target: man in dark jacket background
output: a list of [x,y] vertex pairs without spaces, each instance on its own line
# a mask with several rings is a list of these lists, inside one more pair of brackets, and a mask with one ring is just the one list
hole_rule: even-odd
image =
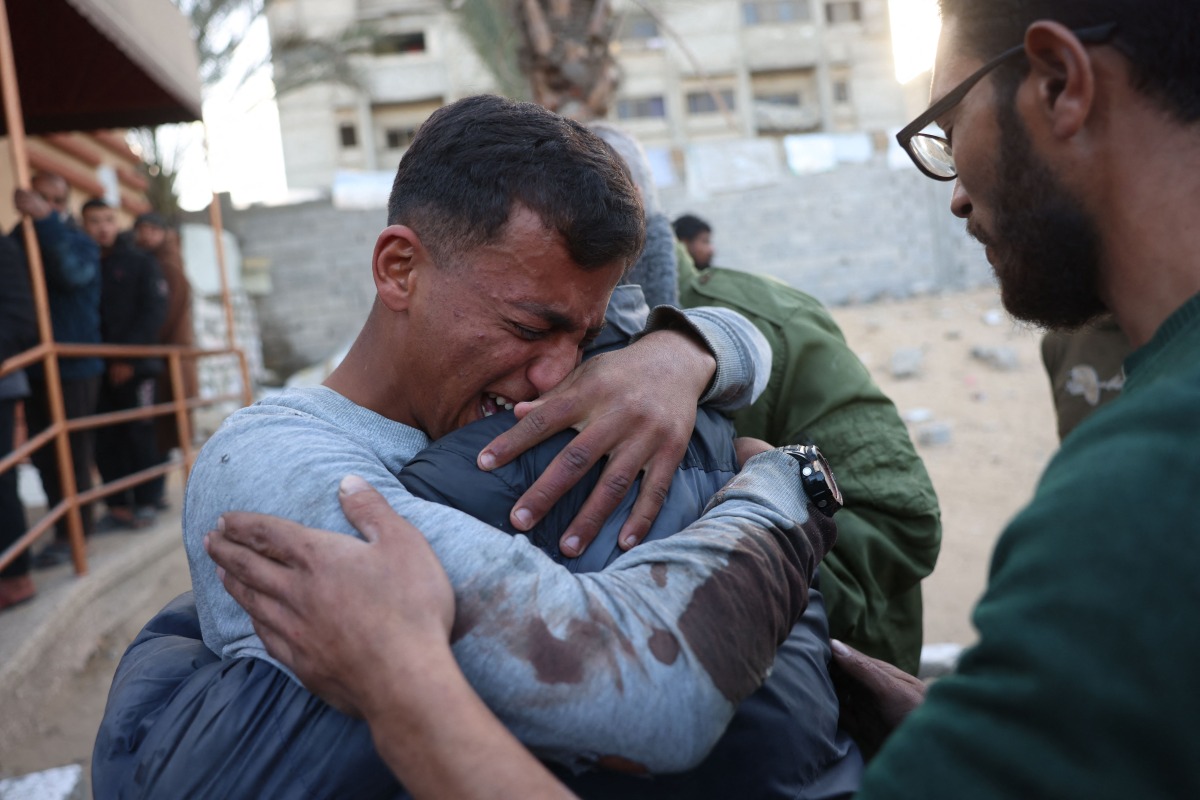
[[[193,348],[195,341],[192,306],[192,290],[186,274],[182,258],[179,232],[171,228],[160,214],[150,212],[138,215],[132,232],[135,245],[152,256],[159,266],[167,287],[167,305],[163,323],[158,333],[158,343]],[[156,444],[161,461],[166,461],[172,449],[181,445],[174,416],[157,417],[155,425]],[[190,399],[199,396],[199,380],[196,359],[184,359],[181,363],[183,396]],[[159,375],[157,382],[157,398],[159,402],[171,402],[174,397],[169,371],[164,369]],[[151,481],[155,507],[164,508],[165,475]]]
[[[67,212],[69,185],[60,175],[42,172],[33,177],[30,190],[17,189],[13,200],[17,211],[33,219],[42,258],[54,337],[57,342],[91,344],[100,343],[100,273],[99,252],[94,242],[77,227]],[[66,419],[88,416],[95,411],[103,362],[97,358],[75,358],[58,360]],[[31,392],[25,406],[28,435],[35,436],[50,425],[49,393],[41,363],[35,363],[26,370]],[[76,490],[82,492],[91,489],[94,435],[91,431],[78,431],[69,436]],[[63,499],[54,445],[48,443],[31,456],[40,475],[49,508]],[[52,566],[70,559],[66,518],[58,521],[54,541],[33,559],[35,566]],[[84,536],[92,532],[91,506],[81,507]],[[24,254],[24,243],[19,226],[11,236]]]
[[[119,241],[116,211],[103,200],[93,199],[84,204],[82,214],[84,230],[100,248],[102,283],[101,306],[101,334],[106,343],[128,345],[152,345],[158,343],[158,333],[166,313],[167,287],[157,263],[150,257],[124,241]],[[96,461],[104,482],[111,482],[153,466],[159,462],[152,419],[142,419],[98,429]],[[101,413],[152,406],[155,398],[155,378],[162,368],[161,358],[115,358],[109,360],[100,391],[97,411]],[[145,527],[154,516],[155,487],[146,482],[107,498],[112,524],[125,527]]]
[[[0,363],[37,343],[37,330],[27,268],[19,250],[11,240],[0,236]],[[17,466],[13,465],[10,469],[0,474],[0,554],[25,532],[26,522],[17,484]],[[13,450],[17,403],[29,393],[29,385],[24,370],[19,370],[0,377],[0,457],[6,456]],[[32,598],[37,591],[29,574],[30,558],[27,550],[0,572],[0,611]]]

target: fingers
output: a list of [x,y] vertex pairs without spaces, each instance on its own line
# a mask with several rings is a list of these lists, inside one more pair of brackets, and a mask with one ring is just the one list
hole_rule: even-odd
[[527,409],[516,425],[497,437],[482,450],[477,462],[480,469],[490,470],[508,463],[525,451],[561,431],[571,427],[580,421],[574,399],[556,394],[563,388],[561,384],[554,392],[545,395]]
[[289,578],[292,568],[280,561],[275,560],[244,544],[229,538],[227,525],[225,532],[218,530],[210,532],[204,540],[205,549],[213,560],[226,573],[221,577],[227,584],[231,578],[244,585],[251,591],[277,595]]
[[249,512],[226,512],[220,519],[217,530],[209,533],[209,540],[217,541],[222,540],[247,548],[268,559],[290,566],[300,566],[306,563],[306,553],[311,532],[300,524],[281,518]]
[[347,520],[359,531],[368,542],[377,542],[380,537],[380,532],[385,525],[400,518],[378,491],[358,475],[346,475],[339,485],[338,497]]
[[[569,557],[578,556],[588,547],[598,534],[604,523],[620,504],[636,480],[640,464],[632,463],[621,464],[615,456],[609,460],[592,491],[560,539],[560,550]],[[581,473],[570,481],[571,486],[581,477]],[[585,470],[591,468],[589,463]]]
[[[594,428],[590,428],[570,441],[551,462],[545,470],[517,501],[510,516],[510,521],[519,530],[528,530],[538,523],[560,498],[586,475],[591,468],[606,453],[603,447],[594,448],[590,443],[598,436]],[[622,498],[632,481],[632,477],[613,475],[608,486],[598,485],[595,491],[604,492],[619,492]],[[607,514],[595,524],[593,519],[575,533],[585,533],[590,530],[589,543],[596,533]],[[620,484],[623,478],[626,482],[622,491]]]
[[205,539],[206,548],[219,565],[218,574],[227,591],[250,616],[254,626],[269,654],[285,663],[293,663],[294,654],[284,631],[294,629],[296,617],[291,608],[279,599],[279,593],[293,571],[263,557],[246,548],[215,536],[211,536]]
[[[669,444],[648,451],[646,447],[661,446],[661,440],[654,438],[641,445],[628,446],[613,453],[591,493],[560,539],[560,550],[570,558],[581,554],[594,539],[606,521],[621,504],[642,473],[636,499],[618,537],[619,547],[627,550],[639,543],[646,535],[661,509],[669,490],[674,470],[686,448],[686,438],[681,449]],[[576,437],[576,442],[591,433],[600,434],[597,426]]]
[[831,646],[833,659],[837,667],[871,691],[880,695],[888,695],[918,686],[923,693],[924,683],[890,663],[866,655],[838,640],[831,640]]
[[659,466],[653,467],[643,476],[634,505],[619,534],[619,545],[622,550],[629,550],[641,542],[649,532],[664,504],[670,488],[673,470],[673,465],[668,465],[665,469]]
[[261,593],[226,573],[223,577],[223,582],[227,591],[249,614],[254,628],[271,656],[285,663],[294,663],[295,654],[285,631],[293,629],[295,616],[290,610],[275,598]]

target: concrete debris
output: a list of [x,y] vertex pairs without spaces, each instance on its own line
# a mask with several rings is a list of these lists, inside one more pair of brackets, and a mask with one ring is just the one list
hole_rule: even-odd
[[919,445],[926,446],[941,446],[949,444],[953,438],[952,429],[949,423],[933,421],[922,424],[917,431],[917,440]]
[[893,352],[890,364],[890,370],[893,377],[899,379],[916,377],[920,374],[924,355],[921,348],[899,348]]
[[933,417],[933,412],[926,408],[914,408],[904,412],[901,416],[906,423],[915,424],[930,421]]
[[1005,313],[999,309],[990,309],[983,314],[983,322],[990,327],[996,327],[1002,325],[1005,321]]
[[955,643],[931,643],[922,647],[918,677],[924,680],[936,678],[952,673],[955,669],[964,648],[960,645]]
[[77,764],[71,764],[17,777],[0,780],[0,800],[84,800],[83,777],[82,767]]
[[1016,350],[1007,346],[974,346],[970,352],[971,357],[987,364],[998,371],[1007,372],[1017,370],[1020,366],[1020,360]]

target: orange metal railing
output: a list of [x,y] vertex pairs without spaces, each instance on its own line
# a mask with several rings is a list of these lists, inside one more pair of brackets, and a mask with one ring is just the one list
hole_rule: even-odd
[[[48,366],[60,357],[139,358],[166,358],[173,400],[156,405],[68,419],[61,414],[61,386],[49,386],[52,402],[57,388],[59,411],[50,426],[27,439],[22,445],[0,458],[0,474],[15,468],[34,452],[53,441],[58,449],[58,465],[64,499],[51,508],[0,555],[0,569],[4,568],[62,518],[67,516],[69,537],[76,574],[82,575],[87,573],[87,559],[82,526],[81,507],[175,470],[181,469],[185,482],[195,458],[190,413],[193,409],[231,402],[247,405],[252,400],[248,364],[244,352],[240,348],[202,349],[171,346],[88,345],[57,343],[42,343],[0,364],[0,378],[38,361]],[[161,416],[174,415],[181,459],[163,463],[79,493],[74,483],[74,467],[68,439],[70,433]],[[237,357],[243,379],[241,392],[222,396],[189,398],[184,395],[183,360],[230,355]],[[48,309],[39,308],[39,317]]]

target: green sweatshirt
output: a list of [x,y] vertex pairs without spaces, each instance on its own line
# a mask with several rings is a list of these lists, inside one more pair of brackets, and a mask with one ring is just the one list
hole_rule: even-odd
[[932,571],[940,548],[941,530],[937,500],[929,477],[893,404],[876,385],[825,308],[814,298],[771,278],[714,267],[698,272],[682,246],[679,252],[679,294],[682,307],[717,306],[733,309],[747,317],[767,338],[774,355],[769,385],[756,404],[733,415],[738,434],[760,438],[775,445],[814,442],[830,460],[847,505],[836,517],[839,540],[822,565],[820,587],[826,599],[831,635],[915,674],[919,663],[922,634],[921,580]]
[[973,614],[981,642],[965,654],[956,673],[933,684],[926,700],[886,744],[869,769],[860,798],[1089,798],[1200,798],[1200,739],[1195,730],[1200,708],[1196,679],[1200,657],[1200,350],[1200,299],[1197,295],[1165,321],[1151,342],[1126,359],[1127,380],[1120,397],[1095,412],[1068,436],[1046,470],[1030,504],[1009,524],[994,553],[987,591]]

